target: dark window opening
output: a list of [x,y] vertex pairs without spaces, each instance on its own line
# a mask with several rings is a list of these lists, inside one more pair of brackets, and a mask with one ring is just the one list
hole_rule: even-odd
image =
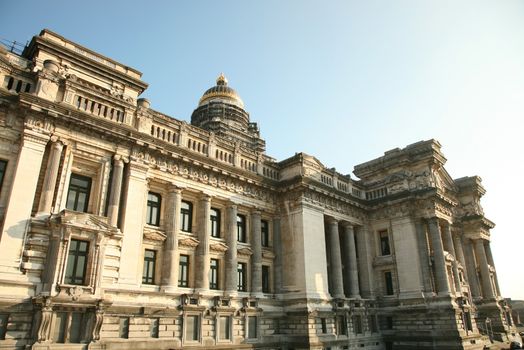
[[245,243],[246,241],[246,217],[243,215],[238,214],[237,217],[237,241]]
[[214,290],[218,290],[219,288],[219,263],[218,259],[211,259],[210,265],[210,269],[209,274],[210,274],[209,278],[210,284],[209,288]]
[[211,224],[211,236],[217,238],[221,237],[220,236],[220,226],[221,222],[220,220],[221,216],[220,214],[220,210],[213,208],[211,208],[210,218]]
[[180,255],[179,262],[179,275],[178,286],[181,287],[188,287],[188,278],[189,260],[189,256],[185,255]]
[[161,197],[159,194],[151,192],[148,193],[147,207],[146,218],[146,222],[148,225],[159,226],[160,224]]
[[379,233],[380,239],[380,243],[381,255],[384,256],[389,255],[391,254],[390,247],[388,231],[386,230],[384,231],[380,231]]
[[82,212],[87,212],[90,192],[91,188],[91,178],[72,173],[71,176],[69,186],[67,199],[66,208],[70,210]]
[[262,265],[262,292],[265,293],[270,293],[270,267],[265,265]]
[[240,291],[246,291],[247,282],[246,280],[247,274],[246,263],[238,263],[237,268],[238,277],[238,281],[237,290]]
[[69,252],[66,265],[65,280],[65,284],[81,285],[85,285],[85,277],[86,273],[88,256],[89,244],[88,242],[74,239],[71,239],[69,246]]
[[392,273],[389,271],[388,271],[384,273],[385,283],[386,291],[386,295],[393,295],[394,293],[393,284]]
[[186,201],[182,201],[181,206],[181,230],[185,232],[191,232],[192,230],[192,207],[193,209],[192,203]]
[[263,247],[269,247],[269,226],[268,221],[264,220],[261,220],[261,243]]
[[142,282],[144,284],[154,284],[155,282],[156,255],[156,251],[154,250],[150,250],[146,249],[144,255],[143,275]]

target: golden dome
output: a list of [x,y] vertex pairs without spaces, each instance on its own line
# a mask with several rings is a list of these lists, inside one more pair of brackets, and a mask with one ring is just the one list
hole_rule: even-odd
[[244,105],[243,101],[234,89],[228,86],[228,80],[222,72],[216,79],[216,86],[209,89],[204,93],[199,102],[199,107],[210,102],[221,102],[226,103],[233,104],[243,109]]

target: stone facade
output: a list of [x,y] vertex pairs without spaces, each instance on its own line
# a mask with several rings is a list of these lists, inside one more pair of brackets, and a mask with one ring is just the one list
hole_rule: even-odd
[[188,124],[151,109],[149,101],[138,97],[148,86],[141,79],[141,73],[68,40],[48,30],[43,30],[20,55],[0,50],[0,218],[3,226],[0,241],[0,349],[334,349],[482,349],[491,337],[505,340],[516,336],[510,309],[500,293],[490,245],[490,230],[495,225],[485,217],[479,201],[485,191],[478,176],[453,180],[443,167],[446,161],[436,140],[429,140],[386,152],[382,157],[354,167],[357,180],[327,168],[313,156],[301,153],[279,162],[265,154],[265,143],[239,97],[222,74],[203,95]]

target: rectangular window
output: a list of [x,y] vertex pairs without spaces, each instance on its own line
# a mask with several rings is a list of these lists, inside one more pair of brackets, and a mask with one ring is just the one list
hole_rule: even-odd
[[58,343],[64,343],[65,341],[65,334],[66,326],[68,315],[68,313],[64,312],[57,312],[55,316],[54,325],[52,334],[52,338],[53,342]]
[[389,255],[391,254],[390,247],[388,231],[386,230],[379,232],[380,243],[381,255],[384,256]]
[[153,338],[158,338],[159,336],[159,319],[157,318],[154,318],[150,319],[150,336]]
[[221,224],[220,217],[221,219],[220,210],[213,208],[212,207],[210,212],[211,230],[211,236],[217,238],[221,237],[220,236],[220,226]]
[[363,333],[362,328],[362,316],[360,315],[354,315],[353,318],[353,325],[354,333],[357,334],[361,334]]
[[91,178],[72,173],[71,176],[69,186],[67,199],[66,208],[70,210],[82,212],[87,212],[90,192],[91,188]]
[[264,220],[261,220],[261,243],[262,247],[269,247],[269,225],[268,221]]
[[5,340],[5,336],[6,336],[9,314],[0,314],[0,340]]
[[199,316],[197,315],[187,315],[185,319],[186,319],[185,325],[185,340],[188,341],[198,341],[199,339]]
[[78,285],[85,285],[86,283],[85,279],[86,273],[89,246],[89,242],[74,239],[70,239],[69,252],[67,260],[65,276],[64,282],[67,284]]
[[7,161],[4,160],[0,160],[0,190],[1,190],[3,182],[3,178],[4,179],[7,166]]
[[215,290],[219,289],[219,284],[218,286],[219,280],[219,263],[218,259],[211,259],[210,264],[210,269],[209,274],[210,274],[209,278],[210,284],[209,288]]
[[222,340],[230,340],[231,336],[230,335],[230,316],[220,316],[219,319],[219,339]]
[[148,225],[159,226],[160,224],[161,197],[158,193],[149,192],[148,195],[147,205],[146,222]]
[[129,318],[127,317],[123,317],[119,319],[119,336],[120,338],[127,339],[129,335]]
[[388,271],[384,273],[385,283],[386,291],[386,295],[393,295],[394,293],[393,284],[392,273],[389,271]]
[[237,241],[245,243],[246,241],[246,217],[243,215],[238,214],[237,217]]
[[74,312],[72,313],[71,314],[71,323],[69,329],[69,342],[72,343],[80,343],[82,339],[81,338],[82,333],[83,329],[83,313],[79,312]]
[[368,327],[371,333],[377,333],[378,331],[377,319],[376,315],[370,315],[368,319]]
[[152,250],[146,249],[144,255],[143,275],[142,282],[144,284],[154,284],[155,282],[156,255],[156,251]]
[[251,339],[257,338],[257,317],[255,316],[248,316],[248,338]]
[[465,326],[466,330],[469,331],[473,331],[472,321],[470,312],[464,312]]
[[240,291],[246,291],[247,281],[246,282],[247,272],[246,263],[238,263],[237,267],[238,277],[238,281],[237,290]]
[[181,230],[185,232],[191,232],[192,230],[192,211],[193,207],[191,202],[183,201],[181,203]]
[[180,255],[179,262],[179,275],[178,286],[181,287],[188,287],[188,278],[189,260],[189,256],[185,255]]
[[393,317],[389,316],[387,316],[386,319],[386,329],[388,330],[392,330],[393,328]]
[[265,293],[270,293],[270,267],[265,265],[262,265],[262,292]]
[[340,335],[347,335],[347,325],[346,316],[342,315],[337,315],[336,318],[337,334]]
[[326,334],[327,332],[327,325],[326,318],[320,318],[321,324],[321,330],[322,334]]

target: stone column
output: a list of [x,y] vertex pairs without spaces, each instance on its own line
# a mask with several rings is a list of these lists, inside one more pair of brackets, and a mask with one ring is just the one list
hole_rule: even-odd
[[434,218],[429,219],[429,230],[431,238],[432,245],[435,270],[436,288],[438,295],[445,295],[450,293],[447,275],[445,259],[443,246],[438,218],[434,217]]
[[251,292],[254,294],[258,294],[262,293],[262,257],[261,234],[261,215],[259,211],[253,211],[251,214],[251,246],[253,253],[251,257]]
[[495,291],[496,296],[501,295],[499,286],[498,281],[498,279],[494,262],[491,249],[490,243],[489,240],[485,246],[485,249],[488,262],[488,263],[494,270],[494,281],[496,290]]
[[[0,243],[0,272],[10,272],[18,274],[21,273],[19,269],[21,261],[24,242],[27,229],[30,221],[31,213],[44,152],[49,136],[41,134],[35,131],[28,129],[24,129],[22,134],[20,148],[18,152],[18,159],[9,163],[7,168],[14,167],[13,176],[9,194],[9,199],[5,212],[3,226]],[[9,191],[9,188],[4,188],[5,191]]]
[[178,258],[178,232],[180,225],[179,220],[180,222],[181,190],[174,185],[170,185],[168,190],[167,203],[165,211],[165,227],[166,239],[164,244],[162,280],[163,290],[172,291],[176,290],[178,282],[179,261]]
[[373,255],[371,236],[365,226],[360,226],[356,232],[358,256],[358,269],[360,278],[359,282],[362,297],[371,299],[374,298],[375,294],[374,280],[372,263]]
[[111,186],[111,191],[109,199],[108,209],[107,214],[108,212],[109,224],[112,226],[117,226],[118,222],[118,216],[120,200],[124,163],[120,156],[115,156],[113,163],[113,170]]
[[225,291],[226,295],[236,294],[238,281],[237,280],[237,271],[238,267],[237,254],[237,205],[233,204],[230,204],[227,209],[226,236],[226,242],[228,246],[228,249],[225,255],[226,264],[225,285]]
[[274,280],[274,287],[275,293],[280,293],[282,290],[282,252],[281,229],[281,221],[280,217],[274,217],[273,220],[273,247],[275,255],[274,264],[274,274],[273,272]]
[[44,213],[50,213],[51,211],[52,204],[58,173],[60,165],[60,160],[62,152],[63,146],[62,142],[57,141],[53,141],[50,147],[50,151],[45,175],[39,204],[39,212]]
[[483,239],[478,238],[473,241],[474,245],[475,253],[477,260],[478,267],[479,267],[482,286],[482,290],[484,298],[488,299],[492,299],[495,297],[492,285],[491,283],[489,267],[486,255]]
[[456,233],[452,235],[452,237],[454,244],[456,256],[456,259],[460,262],[467,279],[467,268],[465,259],[464,255],[464,251],[462,241],[462,237],[458,234]]
[[331,285],[332,289],[331,293],[333,298],[344,298],[343,279],[341,257],[339,234],[338,225],[338,221],[332,218],[328,218],[328,236],[330,247],[330,253],[331,259],[330,264],[331,274],[330,274],[332,281]]
[[417,235],[417,243],[421,265],[421,277],[423,284],[423,291],[427,293],[433,293],[432,273],[431,273],[428,243],[427,241],[426,228],[425,223],[420,219],[415,220],[415,224]]
[[349,298],[360,298],[360,292],[358,275],[357,256],[355,244],[355,240],[354,227],[350,224],[345,221],[342,225],[344,229],[345,237],[345,250],[346,254],[345,258],[346,270],[345,268],[346,275],[346,279],[349,283]]
[[195,256],[196,260],[195,277],[195,285],[196,289],[205,290],[209,289],[210,252],[209,244],[210,236],[210,220],[211,198],[210,196],[204,194],[200,201],[199,213],[197,213],[198,221],[198,231],[199,243],[196,249]]
[[443,239],[444,249],[454,257],[455,261],[454,260],[452,266],[454,278],[455,291],[461,293],[461,285],[459,275],[458,265],[456,253],[453,242],[450,223],[444,226]]
[[468,281],[471,291],[472,297],[476,299],[481,297],[480,288],[476,267],[474,255],[471,240],[467,239],[464,241],[465,259],[467,267],[467,271]]

